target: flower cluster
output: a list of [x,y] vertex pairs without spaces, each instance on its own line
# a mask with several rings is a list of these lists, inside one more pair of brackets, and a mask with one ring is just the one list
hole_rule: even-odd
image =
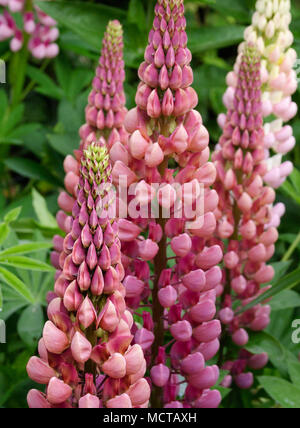
[[[64,167],[66,173],[65,180],[65,187],[67,191],[62,191],[59,196],[58,203],[61,209],[57,215],[57,220],[60,227],[67,234],[69,230],[69,214],[72,210],[75,201],[79,175],[80,160],[82,152],[91,142],[98,142],[110,148],[114,145],[114,151],[118,148],[122,149],[123,145],[127,145],[127,134],[123,125],[125,115],[127,111],[125,107],[125,96],[123,88],[123,84],[125,77],[123,54],[123,41],[121,24],[117,21],[110,21],[107,27],[107,30],[104,36],[102,53],[96,71],[96,75],[93,81],[93,88],[89,96],[88,105],[86,108],[86,123],[80,129],[80,134],[81,140],[79,150],[75,150],[75,157],[69,155],[65,158]],[[52,263],[57,269],[59,265],[58,261],[59,254],[62,249],[62,238],[57,235],[54,239],[54,248],[55,250],[52,254]],[[111,151],[111,157],[113,160],[113,151]]]
[[[222,398],[216,387],[219,377],[219,367],[230,372],[222,381],[223,387],[230,387],[233,381],[239,388],[250,388],[254,382],[251,371],[263,368],[268,362],[268,354],[254,355],[246,350],[250,331],[262,331],[270,321],[270,307],[264,302],[246,310],[245,306],[268,290],[275,271],[268,263],[274,253],[280,221],[285,209],[282,204],[273,205],[276,197],[274,189],[291,170],[289,162],[278,166],[280,178],[273,180],[269,169],[269,148],[282,155],[289,151],[294,143],[290,127],[282,125],[297,112],[290,96],[294,93],[293,51],[288,49],[292,41],[288,27],[290,20],[288,0],[258,0],[253,25],[246,32],[247,43],[242,44],[235,69],[228,77],[229,89],[223,98],[229,111],[219,119],[224,131],[210,161],[209,135],[196,108],[199,99],[193,87],[192,55],[188,48],[183,0],[157,0],[154,19],[143,61],[138,72],[140,80],[136,96],[136,107],[127,113],[123,88],[124,72],[122,29],[119,21],[111,21],[104,36],[103,47],[86,110],[86,124],[80,128],[81,144],[74,156],[68,156],[64,162],[66,191],[60,194],[58,202],[62,210],[57,215],[58,224],[67,236],[54,238],[53,264],[57,269],[54,291],[48,295],[48,317],[39,346],[39,357],[31,357],[27,367],[29,377],[46,386],[45,394],[34,389],[28,393],[29,407],[97,408],[135,407],[174,408],[217,408]],[[232,342],[239,348],[236,359],[225,352]],[[264,126],[263,119],[272,114],[279,118]],[[210,362],[219,353],[218,366]]]
[[[219,196],[219,206],[217,212],[218,225],[217,230],[218,237],[226,244],[224,260],[224,292],[222,298],[222,307],[219,313],[219,317],[225,327],[225,331],[230,334],[234,343],[240,347],[245,346],[249,339],[246,329],[259,332],[268,326],[271,307],[267,305],[258,305],[240,315],[235,314],[236,303],[239,302],[236,312],[269,289],[268,283],[273,279],[274,269],[265,263],[273,256],[278,235],[277,229],[270,223],[272,219],[272,205],[276,196],[273,188],[264,186],[263,181],[266,171],[261,93],[261,65],[259,55],[254,47],[248,45],[245,49],[240,64],[232,108],[228,111],[221,139],[213,157],[218,173],[215,189]],[[243,351],[239,360],[233,364],[226,363],[225,368],[230,367],[238,385],[242,387],[251,387],[253,379],[251,373],[243,373],[250,355]],[[268,360],[263,356],[264,364]]]
[[[291,21],[291,7],[290,0],[258,0],[256,4],[256,11],[253,16],[252,25],[245,30],[245,42],[241,44],[237,61],[234,72],[229,73],[227,80],[229,87],[224,97],[224,102],[227,108],[231,108],[237,81],[237,75],[245,43],[253,43],[257,46],[258,50],[262,57],[261,67],[263,112],[264,117],[271,117],[271,120],[267,119],[265,123],[265,145],[268,170],[263,180],[274,188],[279,188],[294,168],[291,162],[282,162],[282,158],[295,147],[295,140],[291,126],[283,124],[293,118],[297,112],[297,105],[293,102],[291,97],[297,88],[297,79],[296,72],[293,68],[297,57],[295,50],[291,48],[293,41],[293,35],[289,29],[289,25]],[[221,115],[219,122],[223,127],[226,116]],[[275,156],[270,157],[270,152]]]
[[[139,69],[140,84],[136,96],[137,107],[130,111],[125,120],[125,126],[130,134],[126,156],[123,147],[113,151],[113,181],[122,189],[135,184],[135,193],[130,196],[138,208],[139,215],[119,221],[124,266],[126,271],[125,284],[127,305],[134,309],[152,304],[152,317],[148,311],[141,314],[142,328],[134,324],[135,340],[144,350],[150,371],[153,389],[151,403],[152,407],[182,407],[187,405],[193,407],[218,407],[221,394],[216,390],[210,390],[217,382],[219,374],[218,367],[205,365],[218,351],[221,328],[219,320],[215,320],[217,291],[222,279],[221,269],[216,266],[222,260],[222,251],[218,245],[205,245],[205,239],[211,237],[216,227],[216,220],[213,213],[218,203],[218,196],[210,187],[215,180],[216,172],[214,165],[209,162],[209,136],[199,113],[194,110],[198,101],[196,93],[191,87],[193,80],[193,73],[190,66],[191,54],[187,47],[186,22],[184,15],[183,0],[158,0],[155,10],[155,17],[144,59]],[[150,218],[142,214],[152,204],[156,205],[157,216]],[[179,399],[180,375],[184,377],[185,394]],[[193,208],[192,213],[177,213],[185,205]],[[149,261],[154,263],[154,276],[150,274]],[[184,191],[176,190],[176,184],[185,184]],[[174,338],[170,344],[165,344],[167,334]],[[155,192],[154,184],[160,186]],[[200,199],[205,208],[198,204]]]
[[[35,5],[33,9],[27,8],[25,0],[0,0],[0,5],[4,7],[3,14],[0,15],[0,41],[10,39],[10,51],[17,52],[23,47],[25,40],[29,51],[36,59],[53,58],[57,56],[59,52],[59,46],[55,43],[59,35],[59,31],[56,26],[56,21],[46,14]],[[20,13],[22,16],[23,24],[23,28],[19,28],[13,15],[11,14]]]
[[53,294],[48,307],[48,320],[44,327],[43,336],[39,343],[39,357],[33,357],[28,361],[27,369],[29,376],[38,383],[47,385],[46,395],[36,390],[31,390],[28,395],[28,403],[30,407],[95,408],[147,407],[150,394],[149,384],[143,377],[146,370],[146,363],[140,345],[132,345],[131,330],[133,319],[125,304],[125,289],[121,282],[124,276],[124,270],[122,265],[117,222],[109,218],[109,209],[111,201],[111,169],[107,149],[98,143],[92,143],[82,154],[77,200],[73,208],[71,230],[65,238],[60,259],[61,274],[56,280]]

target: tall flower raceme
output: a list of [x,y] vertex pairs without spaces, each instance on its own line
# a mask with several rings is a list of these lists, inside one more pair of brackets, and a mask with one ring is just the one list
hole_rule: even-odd
[[213,157],[218,173],[218,177],[214,187],[220,199],[217,215],[218,222],[217,235],[223,241],[225,246],[222,305],[219,316],[224,326],[224,333],[220,361],[225,362],[224,368],[230,370],[231,374],[225,380],[224,386],[229,386],[233,376],[237,385],[242,388],[252,387],[253,375],[247,368],[260,369],[268,362],[267,354],[253,355],[244,350],[241,351],[236,361],[226,361],[226,347],[230,345],[229,336],[235,344],[242,348],[248,343],[249,337],[247,330],[260,331],[266,328],[269,323],[270,306],[260,304],[239,315],[239,310],[267,290],[274,275],[273,267],[267,265],[268,260],[273,256],[278,235],[277,229],[271,224],[273,205],[276,195],[273,188],[265,186],[263,180],[267,167],[265,159],[264,146],[263,111],[260,73],[261,65],[258,51],[251,45],[247,45],[241,60],[232,108],[228,110],[222,136]]
[[147,407],[150,395],[150,387],[144,376],[146,369],[146,363],[142,349],[138,344],[132,344],[133,338],[131,331],[133,319],[125,304],[125,289],[121,282],[124,276],[124,269],[122,265],[117,223],[109,213],[112,205],[111,169],[107,149],[98,143],[92,143],[82,154],[79,183],[76,201],[73,208],[71,232],[65,237],[61,261],[64,269],[55,284],[55,292],[48,306],[48,320],[44,327],[43,336],[39,343],[39,357],[33,357],[28,361],[27,369],[29,376],[35,381],[46,386],[45,394],[36,390],[31,390],[28,395],[28,403],[30,408],[98,408],[102,407],[113,408]]
[[[111,158],[114,159],[114,152],[118,147],[121,151],[124,144],[126,146],[128,137],[123,125],[125,116],[127,112],[125,105],[125,96],[123,85],[125,74],[123,56],[123,40],[121,24],[117,20],[109,22],[104,38],[102,52],[93,82],[93,87],[88,100],[88,104],[86,108],[86,122],[80,129],[80,136],[81,140],[79,150],[75,150],[75,157],[69,155],[65,158],[64,165],[66,174],[65,179],[65,185],[66,191],[61,192],[58,199],[58,203],[61,209],[57,215],[57,220],[60,227],[67,234],[70,230],[70,221],[69,216],[76,198],[76,193],[79,177],[80,158],[83,150],[92,142],[99,142],[110,149],[114,146],[114,148],[111,152]],[[55,236],[54,241],[54,251],[52,254],[52,263],[59,270],[59,255],[62,250],[63,240],[60,236]]]
[[[57,56],[59,52],[59,48],[56,42],[59,36],[59,32],[56,21],[46,14],[36,6],[32,6],[24,0],[0,0],[0,6],[3,6],[3,12],[0,16],[0,41],[10,39],[10,49],[14,52],[19,51],[23,46],[25,41],[30,52],[36,59],[52,58]],[[22,29],[17,25],[17,21],[14,14],[22,14]]]
[[[262,67],[261,71],[262,83],[263,114],[265,118],[265,145],[268,170],[264,178],[267,184],[274,188],[279,188],[294,168],[290,161],[282,162],[283,157],[294,148],[295,144],[292,127],[284,124],[293,118],[297,112],[297,105],[293,102],[291,97],[297,88],[297,79],[296,72],[293,67],[297,58],[296,51],[291,48],[293,41],[293,35],[289,29],[289,25],[291,21],[291,5],[290,0],[258,0],[256,4],[256,10],[253,16],[252,25],[245,30],[245,43],[255,43],[262,57]],[[237,81],[237,75],[244,46],[243,42],[240,47],[240,52],[234,72],[229,73],[227,80],[229,87],[224,97],[224,101],[227,108],[231,108]],[[225,122],[225,115],[221,115],[219,123],[223,126]]]
[[[125,125],[130,135],[127,152],[118,145],[113,152],[113,181],[128,198],[128,217],[119,221],[125,274],[126,302],[133,309],[152,306],[152,315],[146,311],[140,315],[140,322],[134,324],[135,343],[140,344],[145,353],[152,381],[151,407],[217,407],[221,399],[219,391],[209,389],[216,384],[219,374],[218,366],[208,366],[207,363],[219,350],[220,321],[215,319],[216,307],[215,303],[222,277],[221,269],[216,265],[222,260],[222,251],[218,245],[205,245],[206,239],[211,237],[216,227],[216,220],[213,212],[218,204],[218,197],[215,191],[210,189],[216,177],[215,166],[209,162],[209,136],[199,113],[194,110],[198,101],[195,91],[191,88],[193,73],[190,66],[191,54],[187,47],[186,23],[183,0],[158,0],[155,9],[155,17],[145,54],[145,60],[139,68],[140,83],[136,97],[137,107],[129,112],[125,120]],[[185,386],[184,396],[180,396],[180,384]],[[154,204],[156,211],[155,216],[149,213]],[[154,266],[153,276],[150,271],[149,262]],[[183,206],[189,208],[192,214],[182,210]],[[199,201],[204,202],[204,208],[199,209]],[[167,345],[168,337],[173,340]]]

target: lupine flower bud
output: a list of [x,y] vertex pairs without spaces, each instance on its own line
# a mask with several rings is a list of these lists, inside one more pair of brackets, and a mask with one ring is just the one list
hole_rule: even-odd
[[241,373],[234,378],[234,380],[238,387],[242,389],[248,389],[252,386],[254,381],[252,373]]
[[151,375],[151,379],[154,384],[159,387],[164,387],[168,381],[168,380],[170,376],[170,369],[163,364],[158,364],[160,365],[153,366],[150,373]]
[[107,401],[107,408],[132,408],[132,404],[130,398],[127,394],[124,393],[124,394],[115,397]]
[[49,382],[47,389],[47,400],[52,404],[60,404],[68,400],[72,393],[72,388],[61,380],[55,377],[53,377]]
[[44,394],[37,390],[34,389],[30,390],[27,396],[27,400],[29,408],[51,408],[51,405],[47,400]]
[[173,287],[169,285],[169,286],[163,288],[158,292],[158,296],[160,304],[165,308],[169,308],[175,304],[177,300],[178,295],[176,289]]
[[267,365],[268,361],[268,354],[264,353],[260,354],[254,355],[248,360],[248,365],[251,369],[258,370],[262,369],[263,368]]
[[48,384],[48,383],[52,377],[55,377],[55,372],[48,364],[37,357],[32,357],[29,361],[26,368],[27,370],[28,375],[36,382],[40,384]]
[[94,395],[88,394],[79,399],[79,408],[99,408],[100,406],[100,401],[98,397]]

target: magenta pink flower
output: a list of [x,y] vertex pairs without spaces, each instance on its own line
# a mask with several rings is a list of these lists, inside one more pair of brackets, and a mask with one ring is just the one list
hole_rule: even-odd
[[[59,36],[59,32],[56,21],[40,10],[37,6],[33,6],[32,10],[27,9],[25,0],[1,0],[0,3],[4,8],[3,15],[0,15],[0,41],[10,39],[10,47],[11,51],[16,52],[23,48],[24,40],[28,39],[27,47],[33,56],[38,59],[53,58],[57,56],[59,52],[59,48],[56,42]],[[10,13],[19,13],[22,15],[23,27],[19,28],[16,21]]]
[[[222,305],[219,316],[225,327],[225,332],[231,335],[233,343],[242,348],[248,343],[249,338],[247,330],[262,331],[269,323],[270,309],[269,305],[258,305],[236,317],[233,307],[239,309],[269,289],[268,283],[273,279],[274,269],[266,264],[273,256],[278,235],[276,228],[272,224],[272,214],[276,193],[271,187],[264,186],[263,179],[267,168],[264,153],[264,137],[261,95],[260,58],[255,48],[250,45],[245,48],[238,74],[238,79],[232,107],[228,111],[223,133],[213,157],[218,173],[215,188],[220,198],[217,214],[218,223],[217,232],[219,238],[226,242],[225,248]],[[229,369],[239,387],[248,388],[252,386],[253,378],[252,373],[244,373],[251,355],[243,351],[236,362]],[[267,360],[263,358],[264,365]]]
[[[222,278],[221,270],[216,266],[222,259],[222,252],[219,246],[204,243],[212,237],[216,227],[214,212],[219,201],[216,192],[210,189],[216,177],[215,166],[209,162],[209,134],[203,125],[201,115],[195,110],[198,100],[196,92],[192,89],[193,73],[190,64],[192,56],[187,46],[186,24],[183,0],[158,0],[155,9],[155,17],[144,59],[139,69],[140,82],[136,96],[137,107],[130,111],[125,120],[126,129],[130,134],[128,146],[112,146],[113,182],[119,186],[119,199],[122,206],[122,193],[127,193],[129,211],[126,219],[119,220],[120,234],[125,272],[126,302],[133,311],[141,305],[152,306],[152,317],[148,311],[141,315],[142,329],[135,323],[132,330],[136,342],[144,350],[152,381],[151,407],[217,407],[221,401],[219,391],[209,391],[217,383],[219,371],[216,366],[206,367],[206,362],[218,352],[221,329],[220,321],[215,319],[217,290]],[[197,352],[203,364],[196,365],[192,373],[185,370],[184,360]],[[179,398],[180,375],[184,377],[185,394]],[[154,275],[151,276],[148,261],[154,264]],[[165,346],[166,338],[171,333],[173,341]],[[156,206],[156,215],[151,216],[150,211]],[[202,200],[206,209],[200,209]]]
[[83,153],[81,163],[77,199],[73,207],[70,223],[70,231],[65,238],[59,260],[61,272],[55,283],[55,295],[52,294],[48,309],[48,316],[39,345],[39,357],[33,357],[28,361],[27,369],[29,376],[35,381],[46,386],[45,395],[34,390],[28,393],[28,403],[30,407],[96,408],[103,407],[147,407],[150,396],[150,386],[143,377],[146,370],[146,364],[141,346],[133,343],[131,331],[133,319],[125,304],[125,288],[121,282],[124,276],[124,270],[121,260],[120,243],[117,223],[109,217],[109,203],[111,191],[111,169],[107,149],[98,143],[92,143]]
[[[88,103],[86,110],[86,122],[80,129],[80,136],[81,140],[79,149],[74,152],[75,157],[69,155],[65,158],[64,167],[66,173],[65,180],[65,187],[66,191],[61,192],[58,199],[58,203],[61,209],[57,215],[58,226],[67,234],[70,230],[70,222],[68,216],[72,211],[75,200],[79,178],[80,158],[84,149],[92,142],[98,142],[110,149],[111,160],[114,160],[114,153],[117,149],[126,153],[126,148],[122,147],[127,144],[127,134],[123,126],[124,117],[127,111],[125,107],[125,96],[123,86],[125,76],[123,56],[123,46],[122,27],[118,21],[112,21],[107,25],[107,30],[104,36],[102,52],[93,82],[93,88],[89,96]],[[57,235],[54,240],[54,252],[52,255],[52,262],[55,268],[59,269],[58,260],[59,254],[62,249],[62,239]]]

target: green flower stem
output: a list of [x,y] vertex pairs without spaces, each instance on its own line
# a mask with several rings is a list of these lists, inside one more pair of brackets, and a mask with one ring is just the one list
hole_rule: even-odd
[[[37,82],[33,80],[31,80],[22,93],[21,97],[21,101],[23,101],[34,88]],[[40,71],[45,71],[49,64],[51,60],[52,59],[46,58],[43,62],[40,68]]]
[[291,245],[288,250],[285,254],[282,260],[283,262],[288,261],[289,261],[294,252],[300,243],[300,231],[297,237]]
[[[12,87],[11,96],[11,107],[13,108],[21,102],[22,98],[22,94],[26,78],[27,67],[28,63],[29,57],[28,43],[30,38],[30,35],[24,32],[23,33],[24,41],[22,49],[17,53],[13,57],[11,64],[10,71],[10,82]],[[32,0],[27,0],[25,6],[25,10],[28,12],[33,10]]]

